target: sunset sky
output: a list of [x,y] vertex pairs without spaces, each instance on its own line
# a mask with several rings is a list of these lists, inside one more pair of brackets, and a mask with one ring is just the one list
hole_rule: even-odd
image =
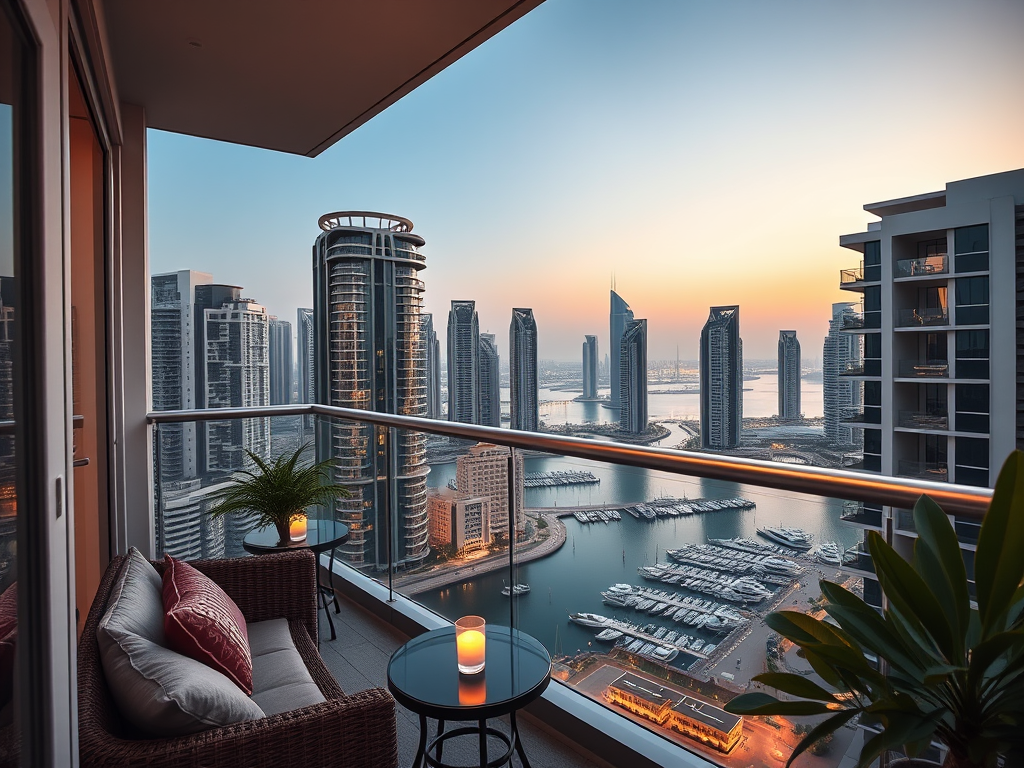
[[848,3],[550,0],[313,160],[153,131],[149,135],[150,262],[153,273],[178,269],[206,270],[294,323],[296,306],[311,306],[311,250],[320,214],[340,209],[375,210],[409,217],[426,241],[426,303],[442,335],[451,299],[476,299],[481,330],[495,333],[505,359],[512,306],[532,307],[537,318],[541,359],[577,360],[585,333],[598,333],[602,357],[608,349],[608,292],[612,275],[638,318],[648,318],[649,359],[696,358],[700,329],[711,305],[739,304],[746,358],[774,358],[779,329],[797,329],[806,362],[819,358],[832,302],[858,298],[838,290],[839,269],[858,265],[858,254],[837,247],[840,234],[863,230],[872,217],[861,208],[866,203],[941,189],[947,181],[1024,167],[1023,2],[910,0]]

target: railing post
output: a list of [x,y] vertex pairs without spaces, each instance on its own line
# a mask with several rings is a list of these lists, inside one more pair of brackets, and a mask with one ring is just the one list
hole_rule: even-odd
[[155,455],[155,466],[153,470],[155,504],[154,515],[154,550],[152,554],[154,559],[163,555],[162,536],[162,488],[161,473],[162,467],[162,443],[160,437],[160,423],[153,424],[154,431]]
[[383,479],[383,504],[385,511],[385,524],[386,546],[388,577],[388,603],[395,602],[393,585],[394,563],[393,538],[394,538],[393,521],[394,510],[392,501],[391,484],[392,480],[393,428],[387,427],[378,427],[378,437],[384,435],[384,457],[385,474],[382,479],[378,474],[377,481]]
[[517,577],[515,570],[515,546],[517,485],[515,471],[516,448],[509,446],[507,482],[508,512],[509,568],[509,582],[510,628],[516,627],[515,614],[516,601],[515,588]]

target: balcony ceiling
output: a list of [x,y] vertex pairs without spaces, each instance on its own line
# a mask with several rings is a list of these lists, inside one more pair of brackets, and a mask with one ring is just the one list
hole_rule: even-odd
[[149,126],[163,130],[309,156],[315,156],[541,3],[542,0],[298,0],[287,2],[241,2],[237,0],[108,0],[103,10],[119,100],[144,106]]

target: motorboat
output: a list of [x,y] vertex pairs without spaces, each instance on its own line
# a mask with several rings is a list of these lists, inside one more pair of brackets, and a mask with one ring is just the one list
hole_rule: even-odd
[[596,614],[580,612],[581,613],[569,614],[569,619],[573,622],[585,626],[595,628],[605,628],[612,619]]
[[502,594],[505,596],[519,596],[530,592],[531,588],[529,584],[523,583],[519,583],[510,587],[506,584],[502,590]]
[[816,561],[830,565],[841,566],[843,563],[844,550],[836,541],[822,543],[814,552],[813,556]]
[[596,640],[604,642],[614,642],[624,635],[622,631],[609,628],[603,630],[596,635]]

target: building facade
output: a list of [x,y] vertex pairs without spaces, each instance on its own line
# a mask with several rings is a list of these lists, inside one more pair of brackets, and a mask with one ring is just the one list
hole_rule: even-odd
[[700,399],[701,444],[703,448],[720,449],[732,448],[739,445],[742,425],[742,391],[743,379],[742,346],[739,323],[739,306],[727,306],[711,307],[709,318],[702,330],[700,341]]
[[501,427],[500,360],[495,334],[483,333],[479,337],[478,363],[479,401],[479,424],[486,426]]
[[639,434],[645,431],[648,425],[647,375],[647,320],[631,320],[624,330],[620,344],[620,416],[619,425],[621,430],[634,434]]
[[[422,339],[421,305],[424,285],[418,274],[427,265],[420,249],[425,244],[408,219],[376,213],[341,212],[322,215],[318,223],[322,231],[313,246],[316,398],[322,404],[423,417],[427,409],[426,352]],[[391,443],[387,431],[356,423],[322,423],[317,434],[318,458],[335,460],[334,479],[349,488],[350,498],[337,500],[335,512],[350,528],[350,538],[338,551],[352,566],[379,570],[387,567],[389,545],[399,568],[420,562],[429,555],[426,483],[425,435],[404,431]],[[388,513],[392,514],[391,541],[386,538]]]
[[537,431],[539,427],[537,349],[538,340],[537,328],[532,309],[526,308],[513,308],[510,329],[510,385],[511,429]]
[[598,378],[599,364],[597,335],[585,335],[582,354],[582,371],[583,399],[596,399],[598,395]]
[[292,349],[292,327],[290,322],[281,320],[271,315],[269,322],[270,396],[270,405],[284,405],[292,403],[293,377],[294,364]]
[[[944,190],[863,206],[880,219],[865,231],[840,237],[840,245],[862,255],[861,267],[841,271],[840,288],[862,294],[862,312],[843,314],[842,331],[860,337],[862,357],[851,365],[854,380],[863,382],[863,407],[842,424],[863,431],[863,459],[853,467],[868,472],[991,488],[1008,453],[1024,444],[1024,368],[1021,364],[1024,267],[1024,169],[948,183]],[[861,528],[883,530],[891,524],[894,545],[905,557],[911,553],[915,534],[909,511],[856,504],[846,519]],[[956,519],[955,526],[964,552],[969,578],[973,578],[973,551],[979,523]],[[869,557],[863,544],[857,549],[855,566],[870,575]],[[864,594],[878,596],[877,582],[867,578]]]
[[610,407],[619,408],[621,404],[621,374],[620,355],[622,336],[628,323],[634,319],[628,304],[613,289],[610,293],[610,332],[609,345],[610,355],[609,366],[610,388]]
[[853,417],[853,412],[861,406],[862,394],[862,381],[851,377],[860,372],[856,367],[860,361],[860,336],[841,331],[845,316],[856,312],[854,302],[833,303],[828,333],[824,341],[822,363],[824,431],[827,442],[833,446],[855,446],[861,436],[861,432],[841,423]]
[[315,351],[314,342],[315,334],[313,308],[297,308],[297,366],[298,376],[297,385],[298,403],[316,403],[315,377],[314,373]]
[[[509,447],[481,443],[472,447],[469,452],[456,460],[456,486],[460,498],[481,498],[487,500],[489,507],[489,529],[492,539],[507,539],[509,527],[508,473]],[[525,533],[524,496],[525,480],[523,459],[521,453],[517,453],[514,468],[514,475],[516,506],[514,513],[515,526],[517,538]]]
[[421,316],[422,326],[422,336],[425,347],[426,363],[427,401],[426,415],[428,418],[441,419],[443,415],[441,401],[440,345],[433,323],[432,314],[424,312]]
[[781,330],[779,335],[778,350],[778,414],[781,419],[788,420],[799,419],[802,413],[801,408],[801,349],[795,330]]
[[448,319],[447,338],[447,354],[448,420],[465,423],[480,423],[479,349],[480,345],[479,323],[474,301],[452,301]]
[[460,556],[479,550],[489,545],[491,540],[489,513],[489,501],[485,498],[464,498],[449,488],[434,489],[428,493],[428,505],[430,540],[430,546],[443,552],[447,549],[450,554]]

